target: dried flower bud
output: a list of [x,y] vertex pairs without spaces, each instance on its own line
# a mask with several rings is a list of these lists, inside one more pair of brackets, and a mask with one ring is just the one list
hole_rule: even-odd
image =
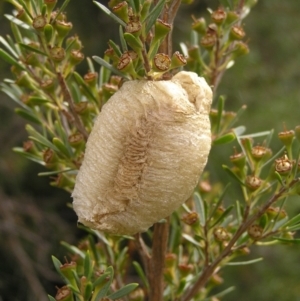
[[194,266],[191,264],[179,264],[178,267],[179,272],[180,270],[181,277],[186,277],[192,273],[194,269]]
[[153,60],[154,61],[154,65],[158,71],[167,71],[170,67],[171,63],[171,59],[170,58],[167,54],[161,53],[157,53],[159,54],[156,54]]
[[181,52],[176,51],[172,56],[171,61],[171,66],[170,68],[172,69],[181,67],[187,64],[187,61],[183,54],[179,53]]
[[126,1],[123,1],[112,8],[112,11],[119,17],[124,21],[127,23],[129,21],[128,12],[128,5]]
[[96,121],[87,143],[84,160],[76,179],[76,183],[73,194],[73,206],[81,222],[92,228],[118,234],[132,234],[145,231],[154,223],[168,216],[175,210],[192,194],[193,190],[206,163],[211,143],[210,125],[208,115],[210,108],[212,93],[204,79],[191,72],[180,72],[169,81],[133,81],[125,82],[103,107],[101,112]]
[[250,190],[254,191],[258,189],[262,184],[262,180],[259,178],[255,176],[247,176],[246,181],[246,185]]
[[245,35],[245,31],[244,30],[241,26],[237,25],[233,25],[235,26],[232,26],[230,32],[230,36],[231,40],[239,40],[243,39]]
[[216,35],[214,33],[212,34],[207,33],[206,35],[201,38],[200,43],[200,44],[203,48],[208,49],[208,50],[213,48],[216,43],[217,39]]
[[206,22],[204,18],[200,18],[195,20],[194,21],[192,24],[192,29],[196,31],[197,32],[202,35],[203,34],[205,34],[207,28],[206,26]]
[[251,150],[251,153],[254,159],[259,160],[260,160],[267,155],[270,151],[271,150],[263,146],[257,145],[258,146],[254,146]]
[[275,160],[275,170],[279,173],[283,175],[286,174],[288,174],[291,170],[293,166],[293,162],[292,161],[288,159],[287,155],[284,155],[284,156],[280,158]]
[[285,131],[278,133],[278,137],[286,147],[292,146],[291,145],[293,140],[295,136],[295,132],[292,130],[285,130]]
[[220,242],[227,241],[230,237],[230,236],[226,229],[222,227],[218,227],[214,229],[213,233],[216,240]]
[[188,225],[192,225],[196,223],[199,219],[198,214],[195,212],[190,212],[189,214],[185,215],[182,219],[183,222]]
[[259,225],[255,224],[252,224],[248,229],[247,231],[249,236],[253,239],[256,240],[260,238],[261,238],[261,237],[263,233],[263,227],[262,229]]
[[225,20],[227,15],[225,10],[221,9],[220,7],[218,10],[212,12],[211,17],[214,22],[219,25],[220,24],[222,24],[224,20]]
[[32,22],[32,26],[37,30],[38,30],[38,31],[43,29],[47,23],[47,21],[45,17],[41,15],[40,15],[36,17],[35,17]]
[[56,294],[55,299],[55,300],[60,301],[69,301],[73,300],[73,294],[71,290],[68,286],[62,286],[64,287],[59,288]]
[[53,61],[57,62],[61,62],[65,57],[65,50],[61,47],[55,47],[51,48],[49,52],[50,52],[50,55],[53,60]]
[[133,21],[131,21],[127,23],[126,28],[125,27],[126,32],[136,35],[140,33],[142,26],[143,25],[139,22]]

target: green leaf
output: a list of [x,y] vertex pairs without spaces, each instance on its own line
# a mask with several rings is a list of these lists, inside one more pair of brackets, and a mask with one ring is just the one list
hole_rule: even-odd
[[83,296],[84,296],[84,300],[90,300],[91,295],[92,295],[93,290],[93,286],[89,281],[86,285]]
[[30,10],[28,9],[28,5],[25,4],[23,0],[18,0],[20,4],[21,4],[23,8],[26,13],[27,15],[28,13],[28,16],[32,19],[33,19],[33,15],[32,17]]
[[199,220],[201,225],[204,226],[206,222],[206,220],[205,207],[202,199],[200,194],[198,192],[194,192],[193,197],[195,203],[195,207],[197,212],[199,216]]
[[248,265],[259,262],[263,260],[262,256],[261,258],[257,258],[252,260],[247,261],[235,262],[229,262],[225,264],[228,266],[233,266]]
[[147,35],[158,18],[162,11],[164,7],[166,0],[160,0],[154,7],[150,13],[148,15],[145,20],[147,20],[146,31],[146,35]]
[[218,103],[217,120],[216,119],[217,123],[216,132],[219,133],[221,125],[222,118],[223,114],[224,108],[225,99],[224,96],[220,96],[219,99]]
[[214,208],[209,217],[209,219],[212,218],[216,211],[218,209],[222,202],[230,185],[232,184],[228,183],[225,187],[217,202],[215,203],[213,208]]
[[95,1],[92,2],[96,5],[105,13],[118,23],[124,27],[126,27],[126,23],[114,14],[106,7],[100,3]]
[[87,251],[85,256],[83,265],[84,269],[84,276],[88,279],[90,279],[92,275],[93,272],[92,263],[90,256],[89,251]]
[[245,183],[231,170],[228,166],[224,165],[222,165],[222,168],[233,178],[239,182],[239,184],[243,185],[244,187],[245,185]]
[[234,289],[235,291],[235,287],[233,286],[231,287],[230,287],[226,289],[221,292],[214,295],[209,298],[204,299],[203,301],[209,301],[214,299],[212,298],[217,298],[215,299],[221,298],[225,295],[233,291]]
[[229,214],[234,207],[234,205],[232,205],[227,208],[226,209],[222,214],[211,226],[212,227],[213,227],[218,224],[222,222]]
[[59,149],[46,138],[35,130],[31,125],[27,124],[25,127],[26,130],[29,134],[30,135],[29,138],[55,151],[55,152],[59,152]]
[[143,45],[140,39],[136,38],[135,36],[130,33],[124,33],[124,38],[128,44],[133,50],[137,52],[141,51],[141,50],[143,47]]
[[289,239],[279,238],[275,238],[280,242],[286,244],[294,244],[299,245],[300,243],[300,239]]
[[189,235],[184,233],[184,234],[181,235],[188,241],[197,247],[201,247],[200,243],[193,238],[193,237]]
[[61,153],[61,154],[67,158],[70,158],[72,155],[73,154],[69,152],[69,150],[66,146],[64,142],[60,139],[56,137],[54,137],[52,141],[53,143],[58,149]]
[[73,254],[76,254],[79,255],[83,260],[85,257],[84,251],[83,253],[81,250],[74,246],[62,241],[61,244],[62,245],[69,251]]
[[50,101],[51,100],[39,97],[34,96],[30,96],[30,100],[29,98],[31,104],[34,105],[44,105],[45,103],[49,103]]
[[129,79],[131,79],[125,75],[125,74],[121,72],[110,64],[100,57],[96,56],[91,57],[99,64],[111,71],[111,72],[116,74],[124,78]]
[[111,266],[107,268],[105,272],[109,272],[110,276],[109,282],[108,280],[106,284],[104,284],[104,286],[98,291],[100,292],[96,292],[96,287],[95,290],[94,295],[92,299],[92,301],[97,301],[106,296],[109,290],[111,284],[113,280],[114,272],[113,268]]
[[125,40],[124,38],[124,34],[122,26],[119,26],[119,35],[122,49],[123,53],[127,51],[128,51],[127,45]]
[[214,140],[213,141],[213,145],[217,145],[226,144],[231,142],[235,140],[236,138],[236,137],[235,133],[231,131],[231,132],[228,133],[221,136],[222,137],[218,137]]
[[52,255],[52,261],[56,270],[60,275],[61,273],[60,267],[62,266],[62,264],[56,257]]
[[106,272],[100,276],[94,281],[93,286],[94,290],[97,286],[101,286],[101,285],[104,281],[108,281],[105,279],[110,276],[111,273],[110,272]]
[[10,51],[11,54],[16,58],[18,58],[18,54],[16,53],[15,49],[12,48],[9,44],[4,38],[0,36],[0,43],[2,43],[8,51]]
[[54,24],[56,20],[59,15],[60,14],[62,13],[70,1],[71,0],[65,0],[64,2],[58,11],[59,12],[56,12],[55,18],[50,22],[53,24]]
[[3,82],[0,86],[2,91],[13,100],[20,106],[26,109],[27,107],[21,100],[20,102],[21,91],[19,87],[15,85],[10,85],[10,86],[4,83]]
[[25,152],[23,148],[18,147],[14,147],[16,148],[13,148],[13,151],[32,161],[42,165],[45,165],[45,163],[42,159],[42,158],[38,156],[28,152]]
[[91,91],[87,84],[85,82],[82,78],[77,72],[73,72],[73,76],[74,76],[77,83],[82,86],[82,87],[93,100],[96,104],[98,104],[98,100]]
[[109,299],[115,300],[127,295],[139,286],[139,284],[137,283],[133,283],[126,285],[119,290],[108,296]]
[[0,47],[0,57],[5,61],[11,65],[13,65],[20,68],[22,70],[26,70],[26,68],[21,64],[17,61],[15,59],[2,49]]
[[295,225],[299,223],[300,223],[300,212],[299,214],[295,216],[289,220],[284,224],[281,226],[285,228],[286,227],[294,226]]
[[19,43],[20,47],[32,52],[34,52],[44,56],[49,56],[46,53],[34,47],[32,47],[28,45],[23,43]]
[[149,289],[149,285],[148,280],[141,266],[138,262],[134,261],[133,260],[133,265],[138,275],[144,286],[148,289]]
[[108,43],[111,48],[113,48],[113,49],[118,57],[121,57],[122,53],[119,47],[114,41],[110,40],[109,39]]
[[41,125],[42,123],[42,121],[32,112],[34,111],[29,110],[25,110],[20,108],[16,108],[15,111],[16,115],[17,114],[23,118],[27,120],[36,124]]
[[35,33],[35,30],[30,26],[22,21],[11,15],[5,14],[4,16],[10,21],[12,22],[23,29],[28,30],[26,31],[30,31],[34,33]]
[[38,176],[51,176],[67,172],[74,171],[71,169],[66,169],[62,170],[59,170],[46,172],[42,172],[38,173]]

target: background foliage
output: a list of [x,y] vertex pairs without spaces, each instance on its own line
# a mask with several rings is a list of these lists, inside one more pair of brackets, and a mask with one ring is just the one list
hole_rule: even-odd
[[[1,245],[0,296],[3,300],[27,300],[29,288],[24,280],[25,276],[18,260],[18,250],[20,246],[33,269],[30,273],[46,287],[47,292],[51,293],[55,291],[54,286],[59,280],[52,271],[51,253],[59,257],[59,241],[65,240],[72,244],[81,233],[74,230],[76,221],[75,214],[64,205],[70,201],[69,195],[48,185],[48,179],[40,178],[35,175],[43,169],[37,165],[22,158],[11,151],[12,146],[21,145],[26,136],[23,120],[14,115],[12,103],[1,93],[0,98],[0,202],[9,208],[11,224],[1,209],[0,216],[0,241]],[[299,6],[296,1],[261,0],[245,21],[245,29],[249,38],[250,54],[238,60],[235,67],[228,71],[221,84],[219,92],[227,96],[227,109],[237,110],[244,103],[249,107],[239,123],[247,125],[247,133],[270,129],[281,132],[284,121],[288,129],[294,128],[299,122],[298,108],[300,97],[299,87],[300,67],[299,47],[300,41],[298,20]],[[223,271],[222,276],[226,281],[223,287],[236,286],[236,290],[227,296],[224,300],[287,300],[300,300],[298,289],[298,281],[300,274],[297,264],[300,260],[299,249],[280,246],[270,248],[252,248],[254,258],[262,255],[266,262],[238,268],[228,267]],[[77,32],[84,44],[86,56],[102,55],[108,38],[117,34],[117,27],[110,26],[110,20],[94,7],[91,0],[79,5],[74,5],[74,0],[68,7],[68,17],[74,24],[73,33]],[[195,0],[194,4],[180,12],[177,23],[178,41],[184,41],[188,39],[183,33],[190,22],[191,13],[197,15],[206,14],[205,7],[217,8],[217,1],[205,1]],[[8,23],[3,17],[3,11],[9,12],[10,7],[6,2],[0,1],[0,34],[4,35],[10,31]],[[216,166],[228,161],[229,154],[221,148],[216,149],[220,161],[215,162]],[[9,71],[7,65],[0,61],[0,74],[1,80]],[[300,204],[293,202],[287,209],[294,214],[299,213]],[[87,67],[83,62],[80,66],[83,73]],[[275,138],[272,143],[279,146],[279,142]]]

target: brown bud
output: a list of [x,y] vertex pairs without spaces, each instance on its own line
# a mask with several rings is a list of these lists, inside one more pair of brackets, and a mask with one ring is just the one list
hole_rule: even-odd
[[254,191],[258,189],[262,184],[262,180],[259,178],[258,177],[249,175],[248,177],[247,175],[246,181],[246,185],[250,190]]
[[215,34],[211,34],[207,33],[206,35],[201,38],[200,43],[201,46],[206,49],[211,49],[216,44],[217,38]]
[[154,60],[154,64],[156,68],[160,71],[167,71],[170,67],[171,63],[171,59],[170,58],[167,54],[161,53],[159,53],[155,55]]
[[186,224],[191,225],[195,223],[199,220],[198,214],[195,212],[191,212],[189,213],[182,218],[182,221]]
[[293,166],[293,162],[292,161],[288,159],[287,155],[284,155],[284,156],[280,158],[275,160],[275,169],[278,173],[282,174],[286,174],[290,172]]
[[222,227],[218,227],[214,229],[213,233],[216,240],[220,242],[227,241],[230,237],[230,236],[226,229]]
[[55,299],[55,300],[60,301],[66,301],[74,299],[72,297],[72,293],[71,289],[67,286],[62,286],[64,287],[59,288],[56,294]]
[[261,238],[261,237],[263,233],[263,228],[256,224],[252,224],[248,229],[247,231],[249,236],[253,239],[256,240],[260,238]]
[[134,34],[138,34],[141,31],[142,25],[140,22],[131,21],[127,23],[125,30],[126,32]]
[[53,60],[53,61],[60,62],[65,58],[65,50],[61,47],[54,47],[50,49],[50,55]]
[[237,25],[235,25],[231,27],[230,34],[230,38],[233,40],[239,40],[243,39],[245,35],[245,31],[244,30],[241,26]]
[[32,26],[37,30],[38,30],[38,31],[43,29],[47,23],[47,21],[45,17],[41,15],[40,15],[36,17],[35,17],[32,22]]
[[217,10],[212,12],[211,17],[214,22],[219,25],[220,24],[222,24],[224,20],[225,20],[227,15],[225,10],[224,10],[221,8],[220,8]]

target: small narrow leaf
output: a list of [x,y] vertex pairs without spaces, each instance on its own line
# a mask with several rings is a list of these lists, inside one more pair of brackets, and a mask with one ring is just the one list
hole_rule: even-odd
[[56,301],[56,299],[49,295],[48,296],[49,300],[52,301]]
[[24,66],[17,61],[15,59],[2,49],[0,47],[0,58],[1,58],[5,61],[11,65],[13,65],[20,68],[20,69],[25,70],[26,70]]
[[289,239],[277,238],[278,241],[285,244],[293,244],[300,245],[300,239]]
[[30,136],[29,138],[40,143],[41,144],[57,152],[59,151],[55,145],[53,144],[46,138],[35,130],[31,125],[27,124],[25,127],[26,131],[28,132]]
[[28,45],[23,43],[19,43],[20,47],[30,51],[33,52],[40,54],[44,56],[49,56],[46,53],[34,47],[32,47]]
[[113,47],[113,49],[118,57],[121,57],[122,53],[119,47],[116,43],[111,40],[109,40],[108,43],[109,44],[112,49]]
[[108,296],[109,299],[115,300],[127,295],[131,292],[138,287],[139,284],[137,283],[132,283],[127,285],[126,285],[116,292]]
[[74,246],[62,241],[61,244],[62,245],[73,254],[76,254],[79,255],[83,260],[85,256],[84,252],[81,251],[81,250]]
[[127,51],[128,51],[127,45],[125,40],[124,38],[124,34],[122,26],[119,26],[119,35],[122,49],[123,53]]
[[117,69],[115,68],[103,59],[102,58],[97,56],[93,56],[92,58],[99,64],[106,68],[112,72],[124,78],[129,79],[125,74],[121,72]]
[[133,260],[133,265],[139,277],[146,288],[149,288],[149,285],[148,280],[141,266],[138,262],[134,261]]
[[126,26],[126,23],[114,14],[105,6],[98,2],[94,1],[93,2],[94,4],[100,8],[100,9],[114,20],[124,27]]
[[4,38],[0,36],[0,43],[2,43],[9,52],[16,58],[18,58],[18,55],[15,51]]
[[233,209],[234,205],[232,205],[227,208],[226,209],[222,214],[211,226],[212,227],[213,227],[218,224],[221,223],[222,223],[222,222],[225,218],[226,217],[228,216],[232,209]]
[[33,112],[33,111],[21,109],[22,108],[16,108],[14,112],[23,118],[27,120],[36,124],[41,125],[42,123],[42,122]]
[[259,262],[263,260],[262,256],[261,258],[257,258],[252,260],[247,261],[235,262],[229,262],[225,264],[228,266],[233,266],[248,265]]
[[52,261],[56,270],[60,275],[61,273],[60,267],[62,266],[62,263],[54,256],[50,257],[52,258]]
[[36,155],[32,154],[28,152],[25,152],[23,148],[18,147],[14,147],[16,148],[13,148],[13,151],[32,161],[42,165],[45,165],[45,163],[42,159],[42,158]]
[[72,153],[70,153],[68,148],[67,148],[65,144],[61,139],[54,137],[52,141],[55,146],[56,146],[63,156],[67,157],[65,158],[70,158],[71,155],[72,157]]
[[197,192],[195,192],[193,196],[194,202],[195,202],[195,206],[196,210],[199,215],[199,220],[201,225],[204,226],[206,222],[206,220],[205,207],[202,199],[200,194]]
[[181,235],[188,241],[197,247],[201,247],[200,243],[196,241],[193,237],[189,235],[184,233],[184,234]]
[[[105,272],[109,272],[110,276],[110,278],[107,282],[100,290],[92,300],[97,300],[97,301],[106,296],[109,290],[111,284],[113,280],[114,272],[113,268],[111,266],[107,268]],[[95,293],[94,294],[95,296]]]
[[300,214],[299,214],[295,216],[289,220],[284,224],[283,223],[282,227],[288,227],[293,226],[299,223],[300,223]]
[[4,16],[10,21],[17,25],[18,26],[24,29],[35,33],[35,30],[30,26],[22,21],[11,15],[5,14]]
[[218,103],[217,118],[217,133],[219,133],[221,125],[222,118],[223,114],[224,108],[225,99],[224,96],[220,96],[219,99]]
[[228,133],[223,135],[213,140],[213,145],[217,145],[226,144],[231,142],[235,140],[236,138],[236,136],[234,132],[230,132]]
[[53,24],[54,24],[57,18],[64,10],[70,1],[71,0],[65,0],[64,2],[58,11],[59,12],[56,12],[55,18],[50,22]]
[[226,165],[222,165],[222,168],[233,178],[238,181],[241,185],[245,186],[244,182],[227,166]]
[[154,7],[152,10],[148,15],[146,19],[147,21],[146,29],[146,33],[147,35],[158,18],[162,11],[164,7],[166,0],[160,0]]
[[63,173],[72,171],[72,169],[67,169],[63,170],[53,171],[46,172],[42,172],[38,173],[38,176],[51,176]]

